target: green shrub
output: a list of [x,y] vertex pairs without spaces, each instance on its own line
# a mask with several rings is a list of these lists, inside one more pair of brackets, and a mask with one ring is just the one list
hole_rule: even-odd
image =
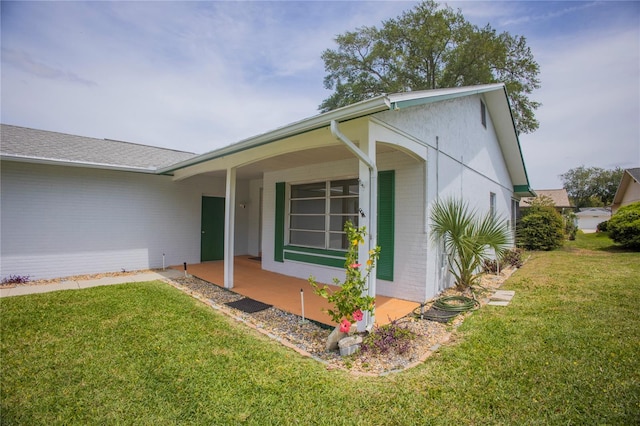
[[605,222],[600,222],[597,226],[597,232],[608,232],[608,221],[603,221]]
[[640,201],[619,208],[609,221],[607,226],[610,238],[615,242],[632,249],[636,250],[640,250]]
[[562,216],[553,207],[542,205],[535,205],[527,209],[517,226],[517,246],[529,250],[551,250],[562,246],[564,241],[564,226]]

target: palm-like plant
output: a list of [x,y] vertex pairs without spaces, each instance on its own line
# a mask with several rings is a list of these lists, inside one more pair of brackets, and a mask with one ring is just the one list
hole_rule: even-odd
[[457,287],[463,291],[474,285],[479,276],[478,271],[482,262],[490,257],[490,249],[492,249],[497,257],[501,258],[510,245],[510,233],[507,221],[489,213],[479,219],[475,210],[470,210],[467,204],[461,200],[453,199],[449,199],[442,201],[437,201],[431,212],[431,238],[436,242],[443,242],[449,263],[449,271],[454,275]]

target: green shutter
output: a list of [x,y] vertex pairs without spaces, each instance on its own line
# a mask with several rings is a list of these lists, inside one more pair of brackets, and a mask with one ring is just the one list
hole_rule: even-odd
[[274,261],[284,262],[284,240],[285,218],[285,201],[286,197],[285,190],[285,182],[276,182],[275,201],[275,224],[274,247]]
[[385,280],[393,281],[394,269],[394,208],[395,202],[394,198],[395,182],[395,173],[392,169],[391,171],[383,171],[378,173],[378,216],[377,239],[377,244],[381,247],[381,251],[377,266],[377,278]]

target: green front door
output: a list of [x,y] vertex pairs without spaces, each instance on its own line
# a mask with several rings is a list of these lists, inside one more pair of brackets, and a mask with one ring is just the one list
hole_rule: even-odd
[[202,197],[201,234],[201,261],[222,260],[224,259],[225,199],[220,197]]

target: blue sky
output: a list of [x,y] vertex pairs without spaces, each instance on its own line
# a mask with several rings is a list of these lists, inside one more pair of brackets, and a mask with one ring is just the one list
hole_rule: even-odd
[[[320,56],[323,50],[335,47],[334,36],[364,25],[376,25],[411,8],[416,2],[355,1],[265,2],[1,2],[2,65],[1,121],[5,123],[100,138],[116,139],[202,153],[319,113],[316,106],[331,93],[323,88],[324,66]],[[490,23],[497,30],[525,36],[541,69],[541,88],[531,96],[544,105],[537,112],[540,130],[519,137],[531,184],[537,190],[562,187],[558,175],[580,165],[603,167],[640,167],[640,2],[521,2],[446,2],[455,9],[460,9],[468,20],[480,26]]]

